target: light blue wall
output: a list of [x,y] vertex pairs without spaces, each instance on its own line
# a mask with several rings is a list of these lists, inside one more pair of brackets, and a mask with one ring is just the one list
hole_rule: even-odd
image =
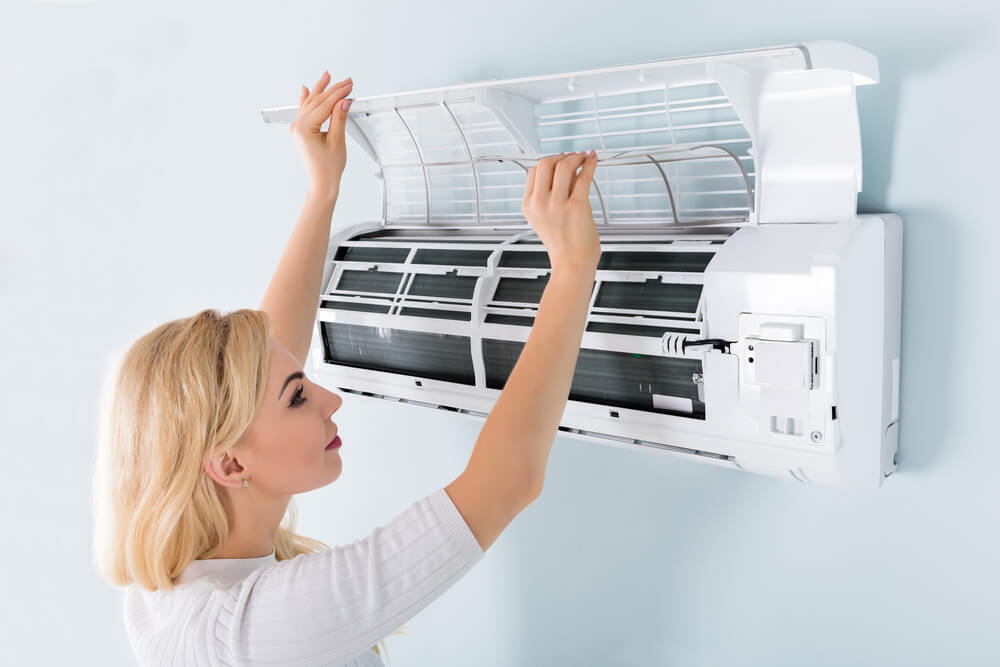
[[[255,307],[301,206],[306,175],[285,127],[263,125],[258,108],[297,102],[299,85],[312,85],[326,66],[336,79],[351,74],[361,95],[818,39],[851,41],[879,57],[882,83],[858,90],[864,154],[863,210],[898,212],[905,223],[900,471],[877,492],[847,492],[798,484],[557,437],[543,496],[519,516],[472,572],[388,641],[393,665],[996,665],[1000,661],[998,539],[1000,442],[996,424],[998,307],[997,237],[998,125],[997,65],[1000,61],[997,3],[915,2],[636,2],[348,3],[171,4],[155,9],[98,2],[25,4],[0,9],[0,133],[0,299],[3,376],[0,398],[5,463],[0,468],[4,537],[0,664],[132,663],[121,622],[120,593],[99,581],[89,565],[90,519],[86,503],[100,383],[110,357],[154,325],[207,308]],[[344,474],[333,485],[299,497],[301,532],[335,544],[353,541],[461,472],[482,423],[454,415],[348,395],[336,421],[344,438]],[[371,164],[353,143],[334,226],[376,215],[379,198]]]

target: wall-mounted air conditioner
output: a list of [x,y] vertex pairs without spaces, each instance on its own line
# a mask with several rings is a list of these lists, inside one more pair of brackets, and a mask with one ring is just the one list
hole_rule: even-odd
[[[603,246],[577,364],[560,429],[569,436],[616,446],[675,454],[717,465],[837,486],[876,487],[896,468],[899,391],[901,221],[894,214],[856,215],[862,165],[855,87],[879,81],[874,56],[843,42],[810,43],[357,98],[351,107],[347,131],[374,162],[381,187],[381,218],[336,230],[330,242],[313,345],[314,379],[335,390],[453,411],[484,421],[501,391],[529,334],[550,269],[546,251],[520,210],[526,171],[543,155],[596,148],[599,158],[590,200]],[[265,122],[293,122],[298,106],[261,110]]]

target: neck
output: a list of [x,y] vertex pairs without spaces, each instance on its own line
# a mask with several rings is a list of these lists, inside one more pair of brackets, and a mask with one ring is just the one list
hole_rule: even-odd
[[217,486],[220,492],[229,522],[229,537],[214,558],[256,558],[270,555],[275,549],[275,542],[279,526],[291,499],[291,495],[272,496],[262,493],[251,485],[245,488],[231,489]]

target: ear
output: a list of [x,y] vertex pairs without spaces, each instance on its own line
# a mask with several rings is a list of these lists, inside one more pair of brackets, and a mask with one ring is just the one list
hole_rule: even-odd
[[244,469],[236,458],[232,456],[232,448],[229,451],[221,454],[214,455],[204,463],[204,467],[206,474],[217,483],[223,486],[235,488],[241,487],[244,474]]

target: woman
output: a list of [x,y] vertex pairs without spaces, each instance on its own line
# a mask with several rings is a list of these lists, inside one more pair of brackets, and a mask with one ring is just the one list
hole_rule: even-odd
[[222,316],[213,309],[164,324],[135,341],[111,376],[113,393],[103,416],[95,476],[95,553],[98,570],[111,584],[128,587],[124,599],[125,626],[132,647],[142,665],[382,665],[376,643],[433,601],[477,563],[514,517],[540,494],[549,450],[567,400],[601,248],[588,196],[597,158],[577,153],[544,157],[528,173],[521,209],[549,252],[552,270],[532,332],[479,437],[463,473],[352,545],[333,547],[295,534],[294,495],[335,482],[342,467],[334,415],[342,398],[310,380],[303,371],[315,317],[332,216],[346,159],[344,131],[353,81],[349,78],[328,88],[330,76],[325,72],[311,91],[303,87],[292,135],[306,163],[309,181],[304,207],[258,310],[243,309]]

